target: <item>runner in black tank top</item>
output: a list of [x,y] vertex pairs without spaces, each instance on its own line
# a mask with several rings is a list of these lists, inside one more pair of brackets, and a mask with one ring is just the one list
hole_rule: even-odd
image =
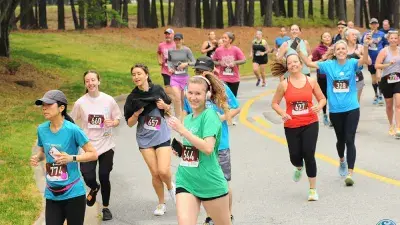
[[208,41],[203,42],[201,49],[201,53],[206,55],[211,58],[215,51],[218,46],[218,44],[216,38],[215,32],[211,31],[208,35]]
[[268,62],[268,53],[270,53],[270,49],[265,39],[262,39],[262,31],[257,31],[256,36],[256,37],[252,42],[251,50],[250,55],[253,59],[253,71],[257,78],[257,81],[256,86],[259,86],[261,79],[260,81],[260,77],[261,75],[262,82],[262,86],[265,87],[266,86],[266,82],[265,67]]

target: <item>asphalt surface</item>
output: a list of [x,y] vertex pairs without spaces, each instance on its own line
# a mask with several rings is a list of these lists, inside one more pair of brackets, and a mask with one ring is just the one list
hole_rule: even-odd
[[[283,125],[280,119],[271,108],[271,99],[278,82],[275,78],[269,78],[267,87],[255,87],[255,80],[245,81],[240,84],[238,96],[242,107],[239,123],[235,126],[230,127],[231,137],[233,205],[233,213],[235,217],[235,224],[252,225],[267,225],[271,224],[288,225],[305,225],[322,224],[331,225],[346,224],[363,225],[376,224],[383,219],[391,219],[400,224],[400,154],[399,141],[388,135],[388,126],[384,106],[372,106],[373,92],[370,79],[366,74],[366,84],[361,101],[361,117],[356,138],[357,153],[355,183],[354,187],[346,187],[343,179],[338,174],[338,158],[335,145],[336,139],[333,129],[320,124],[317,152],[317,164],[318,168],[317,185],[320,200],[316,202],[307,202],[308,182],[305,172],[300,183],[293,183],[292,178],[293,167],[290,162],[284,135]],[[129,225],[170,225],[177,224],[175,207],[165,190],[167,202],[167,213],[160,217],[153,216],[153,212],[158,202],[151,183],[151,175],[139,151],[135,138],[136,127],[129,128],[123,120],[120,126],[115,132],[117,145],[114,161],[114,168],[111,174],[112,190],[110,206],[114,219],[101,224]],[[179,160],[172,155],[172,172],[175,173]],[[202,224],[206,212],[201,208],[197,224]],[[102,201],[100,192],[97,200]]]

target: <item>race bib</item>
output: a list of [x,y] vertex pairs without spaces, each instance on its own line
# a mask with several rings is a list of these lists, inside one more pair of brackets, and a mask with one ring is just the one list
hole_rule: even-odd
[[291,103],[293,104],[292,115],[302,115],[307,114],[309,113],[308,102],[304,101],[299,101]]
[[181,166],[190,167],[198,167],[199,163],[199,153],[198,149],[193,146],[183,146],[182,159],[180,164]]
[[256,51],[255,56],[261,56],[261,51]]
[[101,114],[89,114],[88,117],[88,128],[92,128],[96,129],[103,128],[104,126],[104,124],[105,116]]
[[151,116],[145,116],[145,119],[144,128],[148,130],[154,130],[156,131],[160,130],[161,121],[161,117]]
[[67,165],[57,165],[54,163],[46,163],[46,176],[49,181],[63,181],[68,180],[68,178]]
[[347,80],[337,80],[333,81],[333,92],[336,93],[344,93],[349,92],[349,81]]
[[387,83],[396,83],[400,82],[400,77],[396,74],[390,74],[387,79]]
[[229,67],[225,67],[223,73],[222,74],[226,76],[233,76],[234,74],[233,68]]

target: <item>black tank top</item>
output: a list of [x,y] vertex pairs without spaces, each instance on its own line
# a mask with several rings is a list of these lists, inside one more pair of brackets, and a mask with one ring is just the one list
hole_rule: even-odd
[[[356,81],[358,82],[363,80],[364,79],[362,71],[360,70],[361,71],[357,71],[356,74],[357,78],[356,76]],[[348,54],[347,57],[348,58],[360,59],[356,53],[351,53],[353,54]]]
[[[206,55],[211,58],[216,49],[216,47],[213,47],[213,49],[207,52]],[[207,48],[206,46],[207,49],[211,47],[210,41],[207,42]]]
[[268,55],[266,54],[263,56],[258,55],[257,53],[260,52],[265,52],[266,50],[265,46],[263,44],[263,40],[261,40],[258,42],[255,40],[254,39],[252,47],[253,51],[253,57],[267,57]]

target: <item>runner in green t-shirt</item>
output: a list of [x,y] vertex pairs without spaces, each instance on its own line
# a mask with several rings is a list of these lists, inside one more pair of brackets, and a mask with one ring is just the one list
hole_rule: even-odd
[[181,162],[176,173],[176,193],[178,224],[196,224],[201,202],[215,224],[220,225],[231,225],[229,208],[228,185],[218,161],[218,150],[221,134],[221,122],[217,113],[212,109],[206,109],[206,100],[210,99],[214,102],[221,108],[226,108],[227,101],[223,84],[217,77],[210,76],[210,80],[202,76],[194,76],[189,81],[188,88],[185,94],[193,111],[193,112],[185,117],[183,125],[175,116],[168,121],[170,127],[179,133],[183,138],[183,148],[181,158]]

